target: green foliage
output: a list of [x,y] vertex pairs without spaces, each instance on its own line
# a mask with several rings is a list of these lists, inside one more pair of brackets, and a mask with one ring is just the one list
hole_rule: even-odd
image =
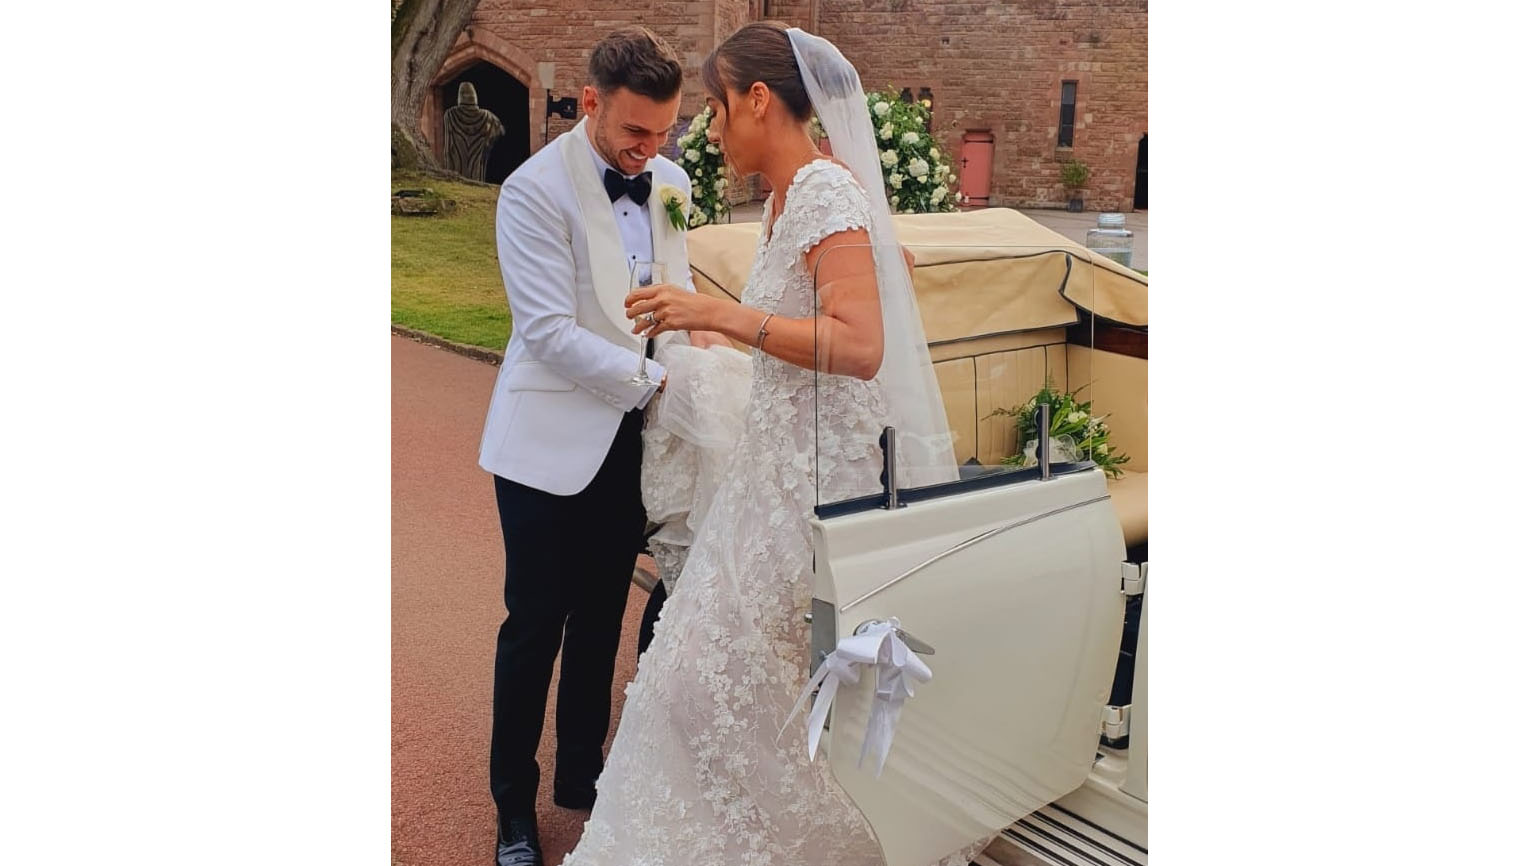
[[1089,166],[1076,158],[1062,164],[1060,170],[1060,180],[1066,188],[1073,190],[1082,188],[1088,184],[1090,175]]
[[[951,212],[957,210],[960,196],[954,189],[957,178],[950,155],[943,151],[927,129],[931,114],[927,99],[911,103],[902,102],[895,87],[867,93],[867,100],[890,204],[895,213]],[[824,137],[821,129],[815,122],[813,132],[814,138]]]
[[724,157],[719,147],[708,140],[707,131],[710,120],[710,110],[705,108],[693,118],[687,131],[678,141],[679,163],[689,175],[691,182],[692,208],[689,218],[689,228],[726,221],[730,209],[726,199],[727,175]]

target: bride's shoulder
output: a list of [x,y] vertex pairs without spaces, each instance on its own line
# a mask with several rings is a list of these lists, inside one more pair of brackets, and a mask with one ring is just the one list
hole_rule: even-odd
[[819,209],[835,204],[859,205],[866,203],[863,190],[849,168],[842,163],[827,157],[811,161],[800,169],[791,190],[803,203]]
[[809,162],[799,170],[797,178],[798,185],[808,187],[822,187],[858,185],[849,167],[842,162],[830,157],[823,157]]
[[837,231],[869,228],[872,219],[869,200],[849,169],[839,162],[829,159],[817,159],[800,168],[789,193],[786,209],[796,246],[804,252],[824,238]]

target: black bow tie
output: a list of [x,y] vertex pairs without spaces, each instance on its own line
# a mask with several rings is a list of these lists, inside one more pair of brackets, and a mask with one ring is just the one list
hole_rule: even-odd
[[644,172],[628,180],[615,169],[606,169],[604,177],[605,187],[612,203],[627,194],[637,206],[646,204],[650,196],[652,181],[651,171]]

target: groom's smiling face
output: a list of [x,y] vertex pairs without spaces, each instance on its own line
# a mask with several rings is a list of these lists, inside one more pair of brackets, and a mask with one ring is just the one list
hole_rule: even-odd
[[666,101],[659,102],[622,86],[604,95],[591,85],[583,88],[582,102],[585,114],[589,118],[590,138],[599,155],[626,176],[639,174],[666,143],[677,121],[683,92]]

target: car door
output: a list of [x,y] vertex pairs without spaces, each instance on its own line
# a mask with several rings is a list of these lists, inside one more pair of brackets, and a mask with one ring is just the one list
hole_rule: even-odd
[[[819,746],[835,777],[867,818],[889,866],[922,866],[997,832],[1082,785],[1095,761],[1102,713],[1113,679],[1122,627],[1121,565],[1125,552],[1120,524],[1111,504],[1105,475],[1089,460],[1055,463],[1049,455],[1048,467],[966,466],[959,480],[914,490],[894,490],[842,501],[821,501],[813,518],[813,597],[809,633],[814,667],[865,623],[895,620],[932,675],[903,704],[881,776],[871,755],[862,756],[877,683],[874,667],[862,666],[858,683],[838,686]],[[882,483],[896,475],[900,454],[888,462]]]

